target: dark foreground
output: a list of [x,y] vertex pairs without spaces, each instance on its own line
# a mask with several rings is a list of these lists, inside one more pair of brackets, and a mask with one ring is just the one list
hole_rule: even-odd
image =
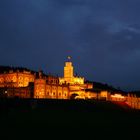
[[[22,99],[0,99],[0,127],[3,131],[8,133],[14,130],[14,132],[20,131],[20,133],[25,134],[34,132],[36,134],[47,134],[47,129],[48,129],[55,133],[59,131],[62,132],[59,134],[66,134],[64,131],[71,135],[75,132],[81,136],[84,132],[87,135],[86,131],[89,131],[88,135],[97,135],[97,133],[109,135],[113,134],[117,136],[120,134],[127,136],[132,133],[136,136],[140,129],[140,111],[131,109],[126,107],[122,107],[112,103],[108,101],[80,100],[44,100]],[[79,134],[79,129],[82,132]]]

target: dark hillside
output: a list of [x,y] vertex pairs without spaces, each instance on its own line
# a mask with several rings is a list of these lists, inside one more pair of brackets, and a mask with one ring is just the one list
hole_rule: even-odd
[[4,122],[18,125],[22,124],[23,125],[32,125],[32,123],[35,123],[43,125],[47,124],[48,125],[81,125],[79,124],[99,126],[110,125],[115,124],[113,125],[118,125],[118,123],[127,124],[136,124],[140,124],[140,120],[135,116],[139,115],[140,118],[140,112],[139,112],[135,110],[128,109],[122,108],[122,107],[107,101],[81,100],[47,100],[41,99],[43,100],[22,99],[8,99],[4,100],[0,100],[0,106],[1,118]]
[[87,81],[85,82],[92,83],[93,84],[93,88],[95,91],[99,91],[99,92],[104,90],[114,93],[112,92],[116,92],[126,95],[127,93],[127,92],[123,90],[112,86],[113,85],[109,85],[106,83],[104,83],[92,81]]
[[72,139],[76,137],[81,139],[89,137],[94,138],[111,138],[115,136],[115,138],[128,138],[133,135],[137,136],[140,126],[140,112],[136,110],[126,109],[119,106],[110,102],[100,101],[86,100],[88,101],[82,100],[44,100],[22,99],[9,99],[7,100],[0,100],[0,121],[1,138],[3,134],[5,139],[6,136],[11,139],[12,135],[19,138],[18,134],[21,138],[25,137],[25,138],[29,137],[32,139],[38,137],[38,139],[43,139],[48,137],[61,139],[66,136]]

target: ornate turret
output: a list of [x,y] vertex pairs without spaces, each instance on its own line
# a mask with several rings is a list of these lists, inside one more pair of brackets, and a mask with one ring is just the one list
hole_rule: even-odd
[[64,71],[64,77],[63,78],[59,78],[59,80],[61,84],[63,83],[72,84],[70,85],[78,84],[83,85],[84,83],[84,78],[80,77],[74,76],[74,68],[71,61],[71,57],[69,56],[66,58],[69,59],[65,62]]

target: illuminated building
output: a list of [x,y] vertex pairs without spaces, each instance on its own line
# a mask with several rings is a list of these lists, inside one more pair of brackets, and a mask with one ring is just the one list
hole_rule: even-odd
[[12,97],[29,98],[33,97],[33,84],[35,77],[34,73],[33,73],[30,71],[25,70],[21,70],[15,69],[17,70],[13,70],[5,71],[5,72],[0,74],[0,90],[1,94],[5,94],[3,95],[10,98]]
[[[140,109],[140,96],[139,92],[137,93],[133,92],[135,93],[129,93],[127,97],[125,98],[127,98],[126,103],[126,104],[132,108],[136,109]],[[137,95],[136,96],[136,94],[137,94]]]
[[[42,98],[47,99],[45,98],[52,99],[89,99],[104,99],[108,100],[110,95],[110,93],[106,91],[100,91],[100,94],[94,91],[92,83],[87,83],[83,77],[79,77],[74,75],[74,68],[70,57],[68,57],[68,61],[65,62],[64,71],[64,76],[62,77],[57,77],[50,75],[46,75],[41,71],[37,72],[33,72],[25,70],[10,70],[6,72],[0,74],[0,92],[6,94],[8,98],[9,97],[33,98]],[[112,95],[112,99],[117,99],[115,98],[114,98]]]
[[19,98],[33,98],[33,91],[31,86],[27,86],[29,87],[17,87],[19,88],[15,87],[14,88],[10,87],[6,88],[1,88],[0,91],[3,92],[4,95],[8,98],[18,97]]
[[57,77],[50,75],[46,75],[41,71],[37,72],[33,72],[25,70],[10,70],[6,72],[0,74],[0,92],[6,94],[7,97],[13,97],[30,98],[59,99],[103,99],[110,100],[108,99],[115,100],[119,100],[117,99],[121,97],[115,96],[110,96],[110,93],[107,91],[101,91],[97,93],[98,92],[93,89],[93,87],[92,83],[87,83],[83,77],[81,77],[75,76],[74,72],[74,68],[70,57],[67,58],[69,59],[65,62],[64,69],[64,76],[62,77]]
[[69,99],[69,88],[68,84],[61,84],[60,86],[59,82],[59,78],[52,76],[43,76],[42,72],[39,72],[39,77],[35,79],[34,84],[34,98],[41,98],[56,99]]
[[78,97],[75,98],[83,98],[83,100],[86,96],[86,94],[85,90],[88,89],[92,89],[93,87],[93,85],[89,83],[85,83],[84,80],[84,79],[85,78],[81,77],[74,76],[74,68],[72,64],[71,59],[72,58],[68,57],[68,61],[66,63],[65,61],[64,72],[64,77],[60,78],[59,77],[59,81],[60,85],[67,84],[69,85],[70,95],[71,97],[73,94],[77,94]]
[[[93,88],[92,84],[86,83],[85,84],[84,79],[85,78],[81,77],[74,76],[74,68],[71,61],[69,56],[67,62],[65,62],[64,71],[64,77],[61,78],[49,75],[45,75],[42,71],[36,72],[34,72],[23,70],[22,71],[17,69],[16,71],[12,70],[10,70],[1,74],[0,75],[0,86],[2,93],[6,93],[8,98],[13,96],[13,97],[17,96],[23,98],[27,98],[31,97],[36,98],[41,98],[60,99],[70,99],[73,94],[75,94],[78,96],[75,98],[80,98],[85,99],[86,95],[87,97],[87,92],[84,91],[87,89],[91,89]],[[30,83],[32,83],[32,88],[30,88]]]
[[0,74],[0,87],[26,87],[28,86],[30,82],[34,82],[35,77],[34,74],[29,71],[24,71],[26,70],[21,71],[17,70],[15,71],[11,70],[8,72],[6,72],[2,74]]
[[116,94],[111,95],[111,100],[114,101],[125,101],[126,99],[127,98],[119,93],[114,93]]
[[60,84],[67,83],[71,85],[80,84],[78,85],[83,85],[84,83],[84,78],[82,77],[75,77],[74,74],[74,69],[71,61],[70,60],[69,56],[68,58],[68,62],[65,62],[64,71],[64,77],[63,78],[59,78]]
[[64,71],[64,76],[62,77],[58,77],[50,75],[45,75],[42,71],[36,72],[34,72],[29,70],[13,69],[8,70],[10,71],[1,72],[0,75],[0,97],[6,97],[11,98],[15,97],[24,98],[37,98],[46,99],[95,99],[104,100],[124,102],[132,108],[139,109],[140,109],[140,98],[137,94],[137,96],[133,93],[131,93],[127,95],[121,91],[122,92],[105,90],[99,88],[95,89],[93,87],[92,81],[91,83],[85,82],[85,81],[84,77],[81,77],[75,76],[74,72],[74,68],[70,57],[68,57],[68,61],[65,62]]
[[60,78],[59,78],[52,76],[43,76],[42,72],[39,72],[39,77],[35,79],[34,84],[34,98],[43,98],[60,99],[70,99],[73,94],[75,94],[78,96],[75,98],[80,98],[85,99],[85,94],[86,94],[85,90],[87,89],[91,89],[93,87],[92,84],[86,83],[84,83],[84,78],[80,77],[75,77],[74,74],[74,68],[71,61],[70,62],[70,57],[68,57],[68,61],[65,63],[64,70],[64,77]]

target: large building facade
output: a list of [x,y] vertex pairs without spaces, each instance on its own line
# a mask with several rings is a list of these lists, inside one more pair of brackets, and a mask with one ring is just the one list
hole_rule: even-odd
[[65,62],[64,71],[64,76],[62,77],[58,77],[50,75],[45,75],[42,71],[36,72],[32,73],[34,72],[23,70],[21,71],[17,69],[16,71],[12,70],[10,70],[1,74],[0,75],[0,92],[8,95],[6,96],[9,97],[13,97],[17,96],[23,98],[42,98],[47,99],[45,98],[52,99],[71,99],[71,98],[73,94],[77,95],[78,98],[83,98],[87,97],[88,92],[87,94],[86,90],[88,89],[92,89],[93,88],[92,84],[86,83],[85,82],[83,77],[80,77],[74,76],[74,68],[72,63],[69,57],[68,61]]
[[74,74],[74,68],[71,61],[70,62],[70,57],[66,63],[65,61],[64,72],[64,77],[52,77],[54,76],[43,77],[41,73],[38,75],[40,75],[38,79],[35,79],[34,84],[34,97],[37,98],[45,98],[62,99],[71,99],[73,95],[77,95],[78,98],[85,98],[86,96],[86,89],[91,89],[93,88],[92,84],[86,83],[84,83],[84,78],[82,77],[75,77]]
[[69,99],[69,88],[68,84],[66,84],[60,85],[59,82],[59,78],[52,76],[43,76],[43,74],[39,72],[39,77],[35,79],[34,84],[34,98],[38,98],[51,99]]
[[30,71],[25,70],[21,70],[17,69],[18,70],[13,70],[5,71],[5,72],[0,74],[0,96],[5,96],[10,98],[14,97],[27,98],[32,98],[34,93],[33,92],[33,86],[35,78],[35,73],[33,73]]
[[98,90],[93,88],[93,84],[84,81],[86,80],[82,77],[75,76],[74,72],[74,68],[72,63],[70,57],[69,57],[64,66],[64,73],[63,77],[58,77],[50,75],[46,75],[42,72],[44,71],[35,72],[28,70],[11,69],[8,71],[0,72],[0,97],[4,97],[11,98],[16,97],[21,98],[25,98],[46,99],[97,99],[101,100],[118,101],[124,102],[130,106],[131,107],[136,109],[140,109],[140,98],[133,94],[123,95],[123,93],[121,92],[112,92],[105,90]]
[[22,87],[26,87],[28,86],[30,82],[34,82],[35,79],[35,75],[29,71],[24,71],[26,70],[21,71],[17,70],[16,71],[10,70],[7,72],[3,72],[5,73],[0,74],[0,87],[17,87],[15,88]]

